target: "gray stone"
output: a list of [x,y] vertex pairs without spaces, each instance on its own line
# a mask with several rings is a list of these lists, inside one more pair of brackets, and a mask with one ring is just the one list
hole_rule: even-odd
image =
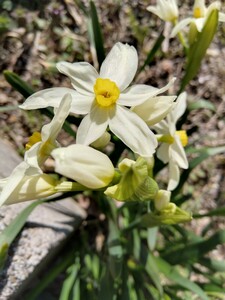
[[[31,282],[46,265],[59,251],[69,237],[79,226],[82,221],[86,216],[85,213],[72,198],[68,198],[56,202],[46,203],[36,207],[29,217],[26,225],[20,234],[12,244],[9,250],[9,255],[5,265],[4,269],[0,275],[0,300],[20,299],[21,292],[27,288]],[[0,177],[7,177],[15,166],[22,160],[18,155],[11,147],[0,141]],[[32,202],[31,201],[3,207],[0,208],[0,232],[16,217],[16,215]]]

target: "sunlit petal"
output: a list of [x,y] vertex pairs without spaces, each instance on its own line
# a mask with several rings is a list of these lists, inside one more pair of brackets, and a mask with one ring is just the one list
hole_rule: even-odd
[[102,64],[100,71],[100,78],[107,78],[115,82],[122,92],[132,81],[134,77],[137,70],[138,63],[138,59],[136,49],[132,46],[127,45],[129,44],[116,43],[111,50]]
[[176,96],[161,96],[157,97],[151,98],[150,99],[139,105],[132,108],[132,111],[136,113],[138,115],[150,126],[151,126],[161,121],[170,111],[171,110],[173,101],[176,99]]
[[170,151],[169,155],[176,163],[180,168],[187,169],[188,167],[188,162],[185,151],[181,143],[179,136],[175,135],[174,138],[175,141],[171,146],[169,150]]
[[56,66],[59,71],[64,74],[70,77],[71,83],[74,88],[81,94],[85,95],[90,96],[90,94],[93,94],[93,87],[97,78],[99,76],[97,72],[93,66],[86,62],[71,63],[67,62],[58,62]]
[[171,191],[175,189],[177,186],[179,182],[180,178],[180,172],[179,168],[176,163],[173,162],[173,160],[170,160],[169,165],[169,181],[168,185],[167,190]]
[[110,183],[113,178],[114,174],[114,168],[110,160],[107,155],[90,147],[83,145],[71,145],[70,146],[53,150],[52,155],[55,160],[55,168],[56,172],[74,180],[83,185],[89,188],[96,189],[106,186]]
[[185,27],[193,21],[196,19],[193,18],[187,18],[183,20],[178,23],[173,29],[171,33],[171,37],[175,37],[178,33],[179,32]]
[[90,113],[84,117],[78,128],[76,140],[77,144],[81,144],[88,145],[95,141],[103,135],[106,130],[108,123],[108,110],[104,108],[102,108],[98,106],[93,106],[93,107]]
[[139,155],[148,157],[152,155],[155,151],[157,145],[157,141],[154,134],[151,131],[142,119],[141,119],[134,113],[128,109],[118,105],[116,109],[116,113],[111,116],[109,123],[110,130],[117,136],[134,152],[139,154]]
[[142,103],[148,99],[156,96],[166,91],[174,84],[175,78],[173,78],[167,85],[159,89],[154,87],[142,84],[134,85],[125,90],[120,96],[119,101],[118,99],[118,104],[128,106],[134,106],[138,105]]

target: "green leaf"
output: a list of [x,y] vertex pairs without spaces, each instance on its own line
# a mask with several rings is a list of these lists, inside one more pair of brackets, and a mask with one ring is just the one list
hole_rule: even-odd
[[17,110],[18,109],[18,105],[10,105],[6,106],[0,107],[0,112],[4,112],[2,113],[14,110]]
[[144,63],[140,68],[139,72],[143,71],[144,68],[152,62],[155,56],[155,55],[160,48],[162,43],[163,42],[165,38],[163,34],[163,31],[161,31],[155,43],[152,48],[148,54],[146,59]]
[[30,95],[34,93],[34,91],[32,87],[31,87],[15,73],[11,71],[5,70],[3,73],[5,77],[5,78],[10,85],[16,90],[22,94],[25,98],[29,97]]
[[187,180],[192,170],[196,167],[202,162],[209,157],[212,156],[225,152],[225,146],[222,146],[218,147],[206,147],[199,149],[193,149],[189,152],[191,153],[195,153],[198,155],[197,157],[192,159],[189,164],[189,168],[186,170],[184,170],[180,178],[180,181],[177,187],[172,193],[172,199],[177,195],[178,195],[183,186]]
[[204,258],[200,258],[199,262],[202,266],[203,265],[209,269],[217,272],[225,272],[225,261],[223,260],[217,260],[209,258],[202,257]]
[[183,276],[172,266],[160,257],[154,257],[154,259],[159,270],[170,280],[174,282],[188,290],[193,292],[194,294],[199,296],[201,299],[205,300],[209,300],[207,296],[203,290],[196,284]]
[[[60,300],[70,299],[71,292],[72,294],[73,292],[73,288],[76,283],[78,276],[79,271],[81,266],[80,263],[80,258],[77,256],[74,264],[68,268],[67,272],[68,274],[67,278],[64,280],[61,291],[59,299]],[[78,293],[79,286],[76,285],[76,291],[74,292]],[[75,297],[74,299],[76,299]]]
[[90,16],[91,22],[89,28],[89,33],[91,42],[95,47],[99,65],[100,67],[105,58],[105,54],[103,40],[101,29],[101,28],[98,17],[97,12],[95,5],[93,1],[90,1]]
[[223,207],[221,207],[208,212],[209,213],[201,214],[196,214],[192,217],[195,218],[200,218],[208,216],[225,216],[225,206]]
[[2,266],[2,268],[7,257],[7,252],[8,248],[10,245],[14,240],[21,230],[25,224],[28,217],[35,207],[44,202],[44,200],[39,200],[32,203],[27,207],[5,228],[0,235],[0,266]]
[[211,101],[203,99],[201,99],[199,100],[188,104],[187,110],[188,109],[190,111],[200,109],[208,109],[214,112],[216,112],[216,108],[214,104]]
[[207,239],[200,240],[199,242],[195,242],[181,245],[175,249],[163,255],[163,259],[164,258],[172,264],[189,264],[189,265],[199,261],[205,254],[215,249],[217,245],[220,245],[225,243],[225,230],[222,230],[217,232]]
[[214,8],[208,17],[203,29],[198,35],[195,41],[191,46],[188,53],[186,68],[185,74],[182,80],[181,85],[179,92],[180,93],[184,90],[186,86],[194,77],[197,73],[200,67],[202,59],[203,59],[209,46],[210,45],[215,34],[217,30],[218,22],[218,10]]

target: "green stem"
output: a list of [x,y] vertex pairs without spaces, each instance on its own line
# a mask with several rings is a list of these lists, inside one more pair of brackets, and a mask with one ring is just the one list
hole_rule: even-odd
[[[185,54],[187,57],[189,46],[188,48],[188,44],[187,44],[183,35],[181,31],[179,31],[177,35],[178,35],[178,38],[184,49]],[[176,19],[173,23],[174,27],[177,23],[177,20]]]

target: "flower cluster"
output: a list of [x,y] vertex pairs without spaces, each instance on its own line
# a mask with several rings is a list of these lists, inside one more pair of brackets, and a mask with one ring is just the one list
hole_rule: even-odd
[[205,4],[205,0],[195,0],[194,2],[192,16],[185,18],[178,22],[179,12],[177,2],[176,0],[157,0],[157,6],[147,6],[147,10],[155,14],[160,18],[165,21],[172,23],[174,27],[171,33],[171,37],[174,37],[182,31],[186,26],[190,25],[189,34],[189,42],[192,43],[194,39],[193,36],[195,36],[195,32],[201,32],[208,19],[210,15],[214,10],[218,11],[218,21],[225,22],[225,14],[219,11],[221,6],[219,1],[212,2],[207,8]]
[[[58,70],[70,78],[73,89],[61,87],[46,89],[31,95],[20,107],[25,110],[54,107],[54,116],[50,123],[43,126],[40,133],[36,132],[31,136],[26,146],[24,160],[12,173],[9,177],[0,181],[0,187],[2,191],[0,197],[0,205],[8,204],[50,196],[59,192],[92,190],[101,189],[107,195],[120,201],[138,201],[155,200],[159,198],[159,186],[153,177],[154,153],[156,152],[159,159],[169,166],[169,178],[168,191],[175,189],[179,181],[179,168],[187,168],[188,164],[184,149],[187,143],[187,136],[185,131],[177,131],[175,124],[186,108],[186,94],[181,94],[178,98],[174,95],[170,96],[160,96],[173,85],[174,78],[163,88],[157,88],[143,84],[130,85],[136,73],[138,65],[138,57],[135,48],[126,44],[117,43],[111,50],[101,66],[99,74],[89,63],[83,62],[76,63],[60,62],[57,65]],[[107,146],[111,135],[120,140],[131,152],[136,160],[126,158],[120,162],[117,168],[106,154],[94,148],[98,145]],[[76,142],[66,147],[61,147],[57,139],[68,114],[85,115],[77,129]],[[44,173],[45,162],[50,156],[54,163],[54,171],[59,176],[53,177],[49,174]],[[159,211],[160,205],[155,205]]]

